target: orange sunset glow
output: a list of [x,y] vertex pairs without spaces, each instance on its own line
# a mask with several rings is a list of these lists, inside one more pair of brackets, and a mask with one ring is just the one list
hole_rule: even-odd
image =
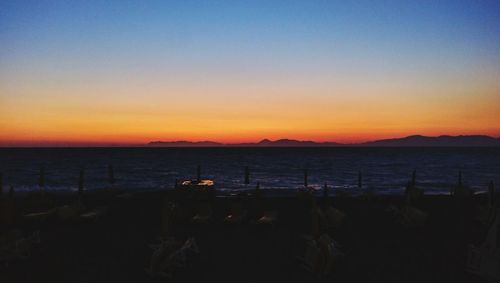
[[[275,139],[283,138],[351,143],[417,134],[428,135],[453,135],[476,134],[500,136],[500,46],[493,22],[480,22],[464,14],[449,15],[456,21],[463,23],[463,29],[443,22],[442,30],[428,27],[417,18],[398,19],[394,22],[365,18],[375,26],[358,23],[363,14],[316,20],[314,15],[319,8],[282,10],[278,15],[254,14],[232,5],[222,21],[205,21],[203,17],[189,22],[179,15],[153,14],[146,10],[122,15],[125,21],[118,23],[106,17],[106,11],[96,12],[94,7],[77,8],[62,6],[65,15],[79,14],[80,18],[62,16],[49,8],[29,20],[29,8],[7,4],[0,34],[3,43],[0,49],[0,146],[43,145],[141,145],[153,140],[211,140],[225,143],[254,142],[264,138]],[[206,14],[192,7],[176,7],[187,13]],[[247,23],[236,21],[240,17],[259,20]],[[303,18],[301,23],[290,21],[295,15]],[[420,16],[436,19],[431,12]],[[289,23],[294,29],[285,28]],[[172,28],[171,21],[178,23]]]
[[[15,97],[2,98],[2,116],[0,140],[5,144],[47,144],[64,142],[70,144],[142,144],[154,140],[213,140],[227,143],[257,141],[263,138],[275,139],[284,138],[324,141],[356,142],[415,134],[436,135],[445,134],[479,134],[498,135],[500,125],[497,112],[500,108],[500,101],[494,89],[483,92],[479,95],[464,96],[456,98],[451,94],[446,97],[435,97],[416,94],[414,89],[402,89],[390,94],[381,89],[367,95],[365,90],[319,89],[279,89],[271,92],[264,89],[247,89],[243,86],[236,89],[215,89],[211,95],[203,91],[184,91],[180,89],[143,92],[140,98],[132,96],[120,101],[105,98],[119,96],[119,91],[103,90],[101,95],[74,97],[42,90],[26,90],[26,94],[33,92],[31,100],[20,101]],[[79,90],[66,89],[63,93],[75,93]],[[233,92],[246,95],[234,97]],[[89,91],[96,94],[100,90]],[[335,96],[342,92],[344,96]]]

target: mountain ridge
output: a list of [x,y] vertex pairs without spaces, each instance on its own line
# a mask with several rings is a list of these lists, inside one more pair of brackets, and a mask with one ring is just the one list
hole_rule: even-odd
[[341,143],[329,141],[327,142],[318,142],[306,140],[282,139],[275,140],[263,139],[258,142],[242,143],[222,143],[211,141],[201,141],[195,142],[182,140],[178,141],[153,141],[148,143],[147,146],[158,147],[344,147],[348,146],[361,147],[500,147],[500,138],[497,138],[485,135],[461,135],[455,136],[447,135],[433,136],[411,135],[400,138],[394,138],[377,140],[359,143]]

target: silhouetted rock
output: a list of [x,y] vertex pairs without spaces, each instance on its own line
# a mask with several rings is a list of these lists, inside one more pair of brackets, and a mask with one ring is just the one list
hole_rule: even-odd
[[421,146],[430,147],[474,147],[478,146],[482,147],[487,146],[500,146],[500,139],[482,135],[458,136],[446,136],[446,135],[435,137],[431,137],[419,135],[407,136],[409,137],[391,139],[387,139],[363,143],[362,146],[396,146],[423,147]]

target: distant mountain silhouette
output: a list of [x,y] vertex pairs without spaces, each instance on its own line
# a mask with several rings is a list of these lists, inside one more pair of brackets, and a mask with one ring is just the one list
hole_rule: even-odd
[[483,135],[474,135],[448,136],[444,135],[436,137],[432,137],[419,135],[407,136],[409,137],[378,140],[356,144],[345,144],[333,142],[325,142],[303,141],[288,139],[281,139],[273,141],[268,139],[264,139],[256,143],[243,143],[227,144],[210,141],[191,142],[189,141],[154,141],[149,143],[148,146],[161,147],[339,147],[343,146],[378,147],[500,147],[500,138],[496,138]]
[[500,138],[495,138],[483,135],[468,135],[452,136],[444,135],[436,137],[431,137],[419,135],[415,135],[402,138],[387,139],[363,143],[359,145],[368,146],[393,146],[424,147],[440,147],[444,146],[451,147],[475,147],[496,146],[500,146]]
[[342,144],[333,142],[325,142],[303,141],[287,139],[283,139],[272,141],[268,139],[264,139],[259,142],[255,143],[245,143],[225,144],[216,142],[208,141],[195,142],[185,141],[155,141],[148,143],[148,146],[167,147],[314,147],[337,146],[342,146]]
[[209,141],[192,142],[190,141],[155,141],[148,143],[148,146],[169,147],[214,147],[225,146],[225,144]]
[[256,144],[256,145],[266,147],[307,147],[328,146],[341,146],[342,144],[334,142],[321,142],[307,141],[303,141],[287,139],[280,139],[275,141],[267,140],[269,139],[264,139]]

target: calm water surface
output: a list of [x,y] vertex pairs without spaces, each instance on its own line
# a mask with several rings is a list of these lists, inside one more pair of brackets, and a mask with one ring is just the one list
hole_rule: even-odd
[[80,168],[85,168],[85,189],[99,189],[107,186],[107,165],[113,164],[117,186],[131,190],[147,190],[170,189],[176,180],[195,178],[197,164],[202,166],[202,177],[215,179],[218,190],[223,193],[237,189],[244,189],[244,166],[250,166],[252,189],[256,182],[260,182],[262,189],[274,189],[278,192],[299,187],[304,183],[303,168],[308,168],[310,185],[320,187],[325,183],[334,188],[343,188],[356,191],[359,170],[363,173],[363,186],[385,194],[400,194],[411,175],[412,170],[417,169],[417,184],[428,193],[448,193],[452,185],[456,183],[459,170],[463,172],[464,181],[478,190],[485,190],[489,181],[493,180],[500,185],[500,148],[57,148],[19,149],[1,148],[0,153],[0,169],[4,175],[4,187],[12,185],[19,191],[37,190],[39,169],[41,164],[45,165],[47,190],[58,191],[67,191],[76,190]]

